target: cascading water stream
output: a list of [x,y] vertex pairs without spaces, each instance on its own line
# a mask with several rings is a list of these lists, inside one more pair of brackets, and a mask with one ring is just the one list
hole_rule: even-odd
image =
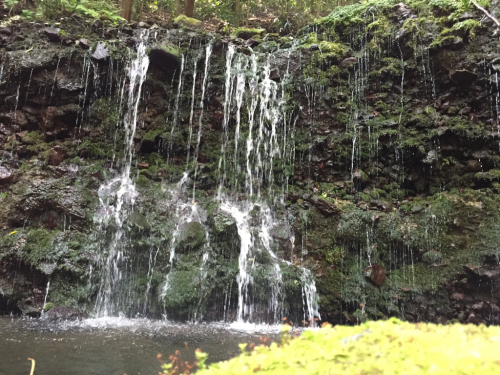
[[[219,183],[218,198],[221,210],[231,216],[235,221],[240,242],[237,279],[238,289],[238,303],[236,319],[240,324],[252,320],[253,304],[251,289],[255,264],[254,257],[261,251],[266,251],[270,256],[272,266],[269,278],[270,293],[268,307],[275,324],[281,319],[281,301],[283,297],[281,263],[291,266],[289,262],[279,259],[272,250],[270,230],[277,224],[272,216],[272,204],[284,202],[283,193],[287,179],[275,180],[274,171],[275,157],[279,158],[282,166],[291,159],[288,144],[293,136],[292,115],[286,111],[286,85],[288,77],[288,70],[280,85],[271,79],[272,53],[263,58],[254,54],[248,56],[235,52],[234,46],[229,46],[226,57],[226,72],[223,128],[224,132],[219,163]],[[304,314],[313,320],[318,314],[316,290],[312,277],[303,277],[301,281],[304,285]],[[230,137],[229,126],[231,117],[235,119],[234,138]],[[232,160],[226,159],[226,152],[232,148]],[[248,134],[241,148],[240,138],[245,132]],[[254,216],[257,209],[260,225],[256,225]],[[245,168],[246,176],[241,177],[241,166]],[[279,183],[282,193],[274,194]],[[231,188],[232,193],[228,194],[226,188]]]
[[[115,295],[117,286],[122,278],[122,271],[121,267],[125,254],[125,246],[122,242],[124,234],[123,224],[128,215],[137,195],[130,173],[134,151],[134,137],[136,132],[138,109],[141,96],[142,87],[145,80],[149,64],[149,59],[146,52],[148,33],[143,31],[137,50],[137,54],[128,67],[128,78],[129,82],[128,93],[128,99],[126,103],[126,110],[123,123],[125,132],[124,143],[124,155],[122,161],[122,170],[119,175],[108,183],[101,186],[98,191],[102,206],[106,206],[112,213],[116,228],[108,247],[107,256],[102,265],[102,277],[96,304],[96,315],[101,316],[108,316],[120,313],[120,298]],[[115,199],[114,207],[109,206],[108,202],[104,202],[105,196],[114,195]]]

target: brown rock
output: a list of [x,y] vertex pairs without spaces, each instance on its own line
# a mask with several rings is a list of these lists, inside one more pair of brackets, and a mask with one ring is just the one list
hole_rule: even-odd
[[11,169],[3,166],[0,166],[0,184],[9,183],[13,181],[15,175],[14,170]]
[[339,211],[336,206],[332,203],[330,203],[322,199],[317,199],[313,200],[308,200],[313,204],[323,213],[330,215],[337,213]]
[[207,163],[208,161],[208,157],[205,155],[200,153],[198,156],[198,162],[203,163]]
[[138,163],[138,168],[141,169],[147,169],[149,168],[149,164],[147,163],[140,163],[139,165]]
[[465,299],[465,295],[460,293],[453,293],[451,297],[451,299],[458,301],[461,301]]
[[484,309],[486,306],[486,304],[485,303],[481,301],[482,302],[477,303],[473,305],[472,304],[472,309],[476,311],[480,311]]
[[58,42],[61,40],[61,36],[62,36],[60,33],[61,29],[59,28],[52,27],[48,27],[44,29],[45,36],[46,35],[50,41],[54,42]]
[[383,282],[385,278],[385,269],[380,265],[373,265],[366,268],[365,267],[364,273],[365,271],[365,276],[367,277],[378,286],[380,286]]
[[67,155],[66,150],[62,147],[57,145],[52,148],[49,153],[49,163],[55,166],[59,166],[64,159],[66,159]]
[[358,59],[355,57],[350,57],[345,59],[340,62],[340,66],[344,68],[350,68],[357,64],[358,63]]

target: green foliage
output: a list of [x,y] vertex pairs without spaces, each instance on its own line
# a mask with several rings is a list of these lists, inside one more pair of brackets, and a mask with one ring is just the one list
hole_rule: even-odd
[[292,339],[285,336],[280,345],[273,343],[269,347],[261,346],[250,352],[244,351],[239,357],[223,362],[213,364],[204,370],[202,364],[196,375],[225,374],[251,374],[258,373],[281,374],[381,374],[496,374],[500,369],[497,354],[500,349],[500,331],[498,327],[491,327],[455,324],[446,326],[420,323],[416,324],[406,323],[393,318],[387,321],[368,322],[354,327],[340,326],[332,327],[328,325],[316,331],[304,331],[300,337]]
[[37,3],[37,9],[35,10],[28,9],[23,11],[22,16],[28,19],[38,19],[36,18],[51,19],[56,18],[69,13],[75,13],[85,17],[107,20],[111,20],[115,23],[123,19],[119,16],[117,14],[120,10],[118,3],[101,0],[44,0]]
[[54,307],[54,304],[52,302],[48,302],[44,305],[43,309],[45,313],[46,312],[50,310]]

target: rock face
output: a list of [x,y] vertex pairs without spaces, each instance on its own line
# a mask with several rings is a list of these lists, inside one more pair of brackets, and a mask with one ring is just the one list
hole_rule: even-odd
[[[125,71],[145,25],[115,27],[98,22],[83,34],[69,19],[60,22],[65,35],[45,25],[25,23],[0,29],[3,67],[0,105],[0,312],[40,315],[50,276],[48,301],[58,306],[77,306],[90,313],[104,278],[102,272],[112,250],[121,261],[115,271],[122,276],[115,292],[123,312],[181,319],[231,320],[236,316],[240,262],[248,264],[249,294],[255,298],[254,319],[264,321],[271,315],[269,299],[276,295],[274,310],[299,322],[304,315],[303,293],[308,292],[302,265],[310,270],[320,297],[321,317],[337,324],[394,316],[413,321],[500,323],[500,299],[498,258],[500,195],[497,113],[499,41],[488,27],[445,31],[434,19],[435,9],[414,9],[400,2],[361,13],[362,3],[351,8],[357,15],[353,24],[336,13],[291,38],[253,30],[241,31],[233,41],[182,26],[172,30],[156,28],[148,46],[150,64],[138,104],[130,155],[124,151],[131,118],[123,116],[129,107],[129,72]],[[217,195],[224,194],[242,209],[240,217],[222,205]],[[240,259],[242,242],[251,237],[252,254]],[[255,174],[253,167],[257,148],[267,156]],[[247,139],[262,132],[261,142],[249,150]],[[255,84],[267,84],[266,96],[251,91]],[[254,77],[252,61],[267,67]],[[26,50],[26,37],[38,44],[36,50]],[[130,180],[122,178],[128,161],[131,165]],[[479,20],[481,15],[470,11],[464,19]],[[275,97],[283,98],[278,106],[265,107]],[[105,47],[103,36],[114,42]],[[128,204],[118,207],[124,195]]]

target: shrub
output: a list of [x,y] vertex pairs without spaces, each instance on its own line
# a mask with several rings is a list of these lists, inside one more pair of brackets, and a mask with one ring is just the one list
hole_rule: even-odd
[[500,350],[500,328],[457,324],[450,325],[418,324],[406,323],[393,318],[387,321],[371,321],[358,326],[326,326],[321,329],[304,331],[300,337],[291,340],[287,331],[281,345],[274,343],[269,347],[259,346],[249,353],[243,350],[243,354],[231,360],[213,364],[196,372],[197,375],[270,373],[275,374],[403,374],[496,374],[500,369],[498,354]]

